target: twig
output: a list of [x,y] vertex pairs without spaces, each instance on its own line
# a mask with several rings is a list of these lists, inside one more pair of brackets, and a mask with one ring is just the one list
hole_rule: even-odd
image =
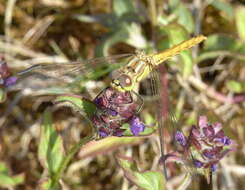
[[231,97],[228,96],[216,91],[213,87],[210,87],[206,84],[197,78],[193,76],[190,76],[188,80],[192,85],[201,91],[202,91],[208,96],[218,101],[225,103],[235,104],[240,103],[245,101],[245,94],[238,95]]

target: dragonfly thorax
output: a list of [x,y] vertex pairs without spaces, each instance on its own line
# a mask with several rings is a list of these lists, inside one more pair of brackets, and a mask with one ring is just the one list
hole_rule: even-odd
[[152,68],[152,62],[150,61],[150,57],[144,56],[146,55],[142,52],[136,52],[136,56],[128,62],[129,63],[122,68],[121,68],[117,74],[114,78],[111,83],[111,86],[119,91],[123,92],[127,91],[131,91],[135,87],[136,83],[140,82],[149,72],[150,68]]

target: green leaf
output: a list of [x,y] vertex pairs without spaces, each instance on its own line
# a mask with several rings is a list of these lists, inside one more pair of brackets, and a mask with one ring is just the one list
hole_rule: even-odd
[[117,16],[121,16],[127,13],[131,12],[135,12],[135,9],[132,3],[134,1],[128,0],[114,0],[113,3],[113,11]]
[[233,92],[237,93],[241,93],[245,92],[245,82],[239,82],[232,80],[230,81],[228,81],[227,84],[228,89]]
[[[169,48],[182,42],[188,39],[188,34],[186,30],[180,25],[176,24],[171,24],[160,29],[163,30],[160,32],[167,34],[168,38],[168,39],[163,42],[164,41],[160,41],[160,45],[165,48]],[[191,52],[190,50],[186,50],[180,53],[181,62],[180,69],[184,78],[186,78],[192,73],[193,67],[193,62]],[[164,43],[165,45],[161,44]]]
[[187,9],[181,2],[178,7],[174,10],[174,15],[175,13],[178,17],[178,23],[180,24],[187,29],[188,32],[191,33],[194,31],[194,21],[191,13],[189,9]]
[[103,139],[95,141],[92,141],[83,146],[79,154],[79,158],[82,159],[86,158],[90,156],[94,156],[102,154],[107,154],[105,153],[111,152],[118,149],[120,147],[127,146],[131,145],[130,146],[137,144],[141,144],[144,139],[143,137],[108,137]]
[[85,117],[89,117],[89,118],[95,113],[96,109],[96,105],[91,101],[81,96],[71,95],[62,95],[57,97],[54,102],[58,104],[62,103],[66,103],[63,105],[71,107],[76,111],[78,111],[83,114],[84,114]]
[[80,22],[91,23],[98,23],[106,27],[111,27],[109,28],[115,27],[116,24],[117,26],[118,19],[115,14],[111,13],[113,14],[100,14],[88,15],[78,14],[73,16],[73,18],[74,18],[80,21]]
[[213,0],[211,3],[212,6],[216,8],[216,9],[221,11],[225,13],[228,17],[229,20],[232,20],[234,16],[233,13],[233,11],[234,13],[233,8],[230,3],[225,2],[227,1],[221,0]]
[[194,22],[193,17],[191,11],[187,8],[186,7],[180,0],[170,0],[169,3],[170,8],[172,13],[176,15],[178,24],[182,25],[189,33],[192,33],[194,30]]
[[40,141],[38,149],[38,157],[40,162],[44,168],[49,170],[48,171],[50,176],[53,177],[56,172],[57,172],[64,157],[64,153],[63,144],[62,138],[58,135],[52,123],[51,113],[49,111],[45,111],[44,116],[44,121],[41,127],[41,134]]
[[0,88],[0,103],[4,102],[6,98],[6,91],[4,89]]
[[20,184],[23,184],[25,178],[24,174],[14,175],[16,176],[9,176],[8,173],[8,169],[4,163],[2,162],[0,162],[0,187],[13,187]]
[[96,55],[99,56],[108,56],[109,54],[109,49],[114,45],[121,42],[128,44],[136,48],[138,48],[142,49],[147,47],[147,42],[143,34],[139,24],[133,23],[130,24],[125,22],[121,24],[121,25],[117,30],[110,33],[104,39],[100,45],[96,47]]
[[130,158],[121,156],[117,156],[117,159],[120,166],[123,169],[125,177],[129,180],[134,184],[143,189],[148,190],[164,190],[164,178],[163,174],[159,172],[155,172],[151,171],[142,172],[138,170],[136,162]]
[[244,6],[242,7],[243,6],[239,7],[236,10],[236,14],[235,16],[236,20],[236,24],[238,32],[239,35],[241,39],[245,41],[245,8]]
[[245,52],[245,43],[244,43],[233,37],[225,35],[219,34],[216,34],[209,36],[207,40],[204,43],[204,51],[213,51],[222,50],[231,51],[231,52],[244,54]]

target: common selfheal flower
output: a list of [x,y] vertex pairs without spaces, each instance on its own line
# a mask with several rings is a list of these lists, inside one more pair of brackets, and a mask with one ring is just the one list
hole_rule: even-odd
[[139,117],[135,116],[139,108],[137,101],[133,98],[131,92],[119,92],[112,88],[107,88],[101,92],[93,101],[96,105],[97,109],[96,113],[92,116],[91,120],[98,131],[100,137],[103,138],[109,136],[119,136],[117,137],[123,136],[123,134],[126,129],[122,128],[123,125],[127,123],[130,125],[130,129],[134,136],[138,136],[140,132],[144,131],[145,125],[140,121]]
[[218,165],[219,161],[231,151],[235,150],[235,144],[229,137],[225,136],[221,123],[208,123],[206,116],[200,116],[198,121],[198,125],[194,125],[191,127],[189,135],[186,138],[181,131],[175,131],[175,140],[182,148],[182,149],[170,154],[166,157],[166,161],[175,161],[183,164],[189,166],[187,167],[196,168],[198,173],[205,175],[211,171],[213,172],[217,170]]

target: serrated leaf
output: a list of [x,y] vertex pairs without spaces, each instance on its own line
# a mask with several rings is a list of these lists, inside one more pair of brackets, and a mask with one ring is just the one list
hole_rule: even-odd
[[12,187],[23,183],[25,178],[24,174],[21,174],[13,176],[8,175],[8,169],[4,163],[2,162],[0,162],[0,187]]
[[69,105],[76,111],[79,111],[80,113],[84,113],[86,117],[90,117],[89,118],[95,113],[96,109],[96,105],[91,101],[81,96],[69,95],[62,95],[57,97],[54,102],[57,104],[62,103],[66,103],[68,107]]
[[240,7],[236,9],[236,14],[235,16],[236,20],[236,24],[238,32],[239,35],[241,39],[245,41],[245,7],[241,7],[243,6]]
[[124,173],[124,174],[127,178],[129,180],[134,184],[143,189],[148,190],[164,190],[164,177],[162,173],[158,172],[150,171],[142,172],[138,170],[136,162],[130,158],[121,156],[117,156],[117,160],[119,164],[119,166],[123,169]]
[[41,131],[40,142],[38,148],[38,156],[39,160],[43,167],[47,169],[51,177],[57,172],[64,157],[64,153],[63,144],[62,138],[58,135],[52,123],[51,113],[49,111],[45,111],[43,120],[44,120],[42,125],[41,126]]
[[245,82],[239,82],[232,80],[227,82],[227,86],[229,90],[236,93],[240,93],[245,92]]
[[221,11],[225,13],[228,17],[229,20],[232,20],[234,16],[233,13],[233,8],[230,3],[227,2],[223,0],[213,0],[212,2],[211,0],[211,5],[216,8],[216,9]]

